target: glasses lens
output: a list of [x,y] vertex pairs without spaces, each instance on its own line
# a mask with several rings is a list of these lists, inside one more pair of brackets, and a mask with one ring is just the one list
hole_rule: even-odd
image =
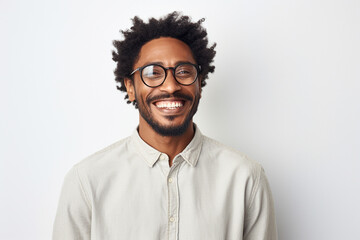
[[191,84],[196,80],[197,76],[197,70],[195,66],[190,64],[180,64],[182,65],[178,65],[175,70],[175,76],[178,82],[179,82],[182,84],[187,85]]
[[164,69],[159,66],[155,65],[149,65],[142,70],[142,78],[145,83],[150,86],[156,86],[160,85],[163,81],[165,77],[165,73]]

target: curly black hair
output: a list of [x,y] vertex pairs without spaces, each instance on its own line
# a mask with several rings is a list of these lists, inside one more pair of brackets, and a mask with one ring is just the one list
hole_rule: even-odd
[[[182,15],[178,12],[175,11],[160,19],[150,18],[147,24],[143,20],[136,16],[132,19],[133,25],[129,30],[120,30],[124,37],[123,41],[115,40],[114,39],[113,44],[116,50],[112,51],[112,59],[118,64],[114,71],[115,77],[115,81],[121,85],[116,86],[118,90],[126,92],[126,88],[124,82],[125,77],[132,79],[132,76],[128,75],[133,71],[133,67],[138,58],[142,46],[149,41],[162,37],[171,37],[182,41],[189,46],[197,63],[201,66],[201,70],[200,74],[201,78],[201,87],[207,85],[205,81],[208,77],[208,73],[213,73],[215,68],[212,64],[216,53],[215,49],[216,43],[209,47],[208,46],[207,32],[201,25],[204,20],[203,18],[196,22],[192,22],[189,16]],[[127,93],[125,99],[129,97]],[[127,103],[132,103],[128,100]],[[135,100],[133,103],[136,106]]]

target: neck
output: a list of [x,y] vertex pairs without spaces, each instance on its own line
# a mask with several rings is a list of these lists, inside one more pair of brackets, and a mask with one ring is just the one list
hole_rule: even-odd
[[190,123],[186,131],[182,135],[176,136],[163,136],[154,131],[150,125],[146,121],[140,117],[139,127],[138,131],[141,138],[148,144],[159,151],[168,155],[169,157],[169,164],[171,167],[174,157],[185,149],[192,139],[194,135],[194,126],[192,120]]

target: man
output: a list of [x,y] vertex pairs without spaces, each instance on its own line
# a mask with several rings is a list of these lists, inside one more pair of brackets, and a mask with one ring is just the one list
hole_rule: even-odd
[[131,30],[122,31],[125,40],[113,42],[116,49],[113,53],[113,58],[117,63],[115,74],[119,90],[127,92],[126,99],[139,109],[139,124],[137,130],[130,136],[89,157],[73,167],[65,179],[54,226],[53,239],[58,240],[87,239],[110,240],[176,240],[242,240],[270,240],[277,239],[273,203],[269,186],[261,166],[235,151],[203,135],[192,120],[197,109],[205,81],[214,68],[211,64],[215,55],[214,46],[208,47],[207,32],[201,25],[203,21],[191,22],[190,18],[174,12],[158,20],[151,18],[147,24],[135,16]]

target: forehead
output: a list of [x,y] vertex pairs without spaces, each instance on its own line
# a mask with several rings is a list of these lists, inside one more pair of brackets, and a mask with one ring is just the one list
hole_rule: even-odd
[[177,39],[168,37],[162,37],[157,39],[152,40],[143,45],[140,51],[138,60],[135,64],[136,67],[155,62],[164,64],[165,65],[173,65],[179,62],[187,62],[196,63],[191,50],[189,46],[185,43]]

